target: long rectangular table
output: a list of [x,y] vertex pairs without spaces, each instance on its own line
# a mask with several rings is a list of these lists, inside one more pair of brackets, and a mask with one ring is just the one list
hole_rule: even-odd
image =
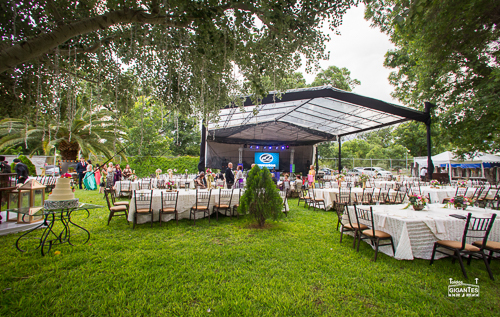
[[[428,204],[425,211],[414,211],[411,206],[407,209],[403,209],[407,204],[402,205],[380,205],[372,206],[374,215],[374,219],[375,229],[383,231],[390,234],[393,238],[396,251],[395,258],[402,260],[413,260],[414,258],[431,259],[434,242],[440,240],[448,240],[461,241],[466,221],[449,216],[451,214],[457,214],[466,216],[469,211],[473,216],[482,217],[490,217],[493,210],[486,210],[482,208],[470,207],[465,211],[459,210],[452,208],[443,208],[444,204]],[[500,242],[500,221],[495,221],[491,232],[488,240]],[[394,256],[390,246],[385,246],[378,249],[382,252],[390,256]],[[348,207],[350,217],[352,222],[356,222],[353,206]],[[437,259],[445,255],[436,254]],[[344,214],[344,222],[348,219]],[[369,206],[359,206],[365,208]]]
[[[196,190],[188,190],[180,189],[179,192],[177,207],[179,219],[189,219],[189,209],[196,204]],[[153,190],[152,204],[153,214],[153,221],[159,221],[159,211],[161,207],[161,194],[162,190]],[[210,203],[210,215],[212,212],[212,208],[214,204],[218,203],[219,197],[219,189],[213,189],[211,194]],[[132,222],[134,220],[135,210],[135,199],[133,196],[130,202],[130,206],[128,220]],[[150,216],[146,215],[139,215],[137,219],[137,224],[145,223],[150,221]],[[231,207],[238,203],[239,189],[235,189],[233,192],[233,197],[231,203]],[[162,222],[175,219],[175,215],[171,214],[162,215]],[[136,192],[147,192],[147,190],[139,191]]]

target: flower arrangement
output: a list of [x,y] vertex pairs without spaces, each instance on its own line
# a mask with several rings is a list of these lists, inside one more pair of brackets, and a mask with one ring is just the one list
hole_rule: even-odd
[[167,172],[169,174],[171,174],[173,172],[172,169],[168,169]]
[[61,175],[60,178],[72,178],[72,175],[68,173],[65,173]]
[[176,186],[174,182],[172,181],[168,181],[170,182],[166,182],[165,184],[168,190],[172,190],[176,188]]
[[162,173],[162,170],[158,168],[155,172],[158,174]]
[[463,188],[467,187],[467,181],[465,180],[460,180],[456,183],[458,183],[458,186]]
[[207,168],[206,172],[207,176],[209,174],[211,174],[211,169],[209,168]]
[[343,167],[343,169],[341,171],[342,174],[346,175],[348,172],[349,171],[347,167]]
[[177,172],[177,169],[172,170],[175,172]]
[[369,176],[366,174],[362,173],[359,177],[360,181],[364,183],[369,180]]
[[466,197],[462,195],[458,195],[460,196],[456,196],[450,199],[446,206],[449,207],[452,205],[456,208],[461,208],[465,210],[468,206],[473,205],[475,201],[473,199]]
[[411,206],[416,210],[421,210],[426,206],[429,201],[427,197],[419,195],[410,195],[409,198],[409,202],[406,207],[402,208],[405,209],[409,208],[409,206]]
[[336,180],[341,182],[345,180],[345,175],[343,174],[337,174],[335,177]]
[[439,188],[440,182],[437,180],[431,180],[430,183],[431,187],[434,188]]

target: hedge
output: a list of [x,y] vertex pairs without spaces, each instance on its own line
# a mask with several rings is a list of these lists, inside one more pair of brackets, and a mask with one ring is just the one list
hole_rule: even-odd
[[[36,169],[36,168],[29,158],[24,155],[19,155],[18,159],[28,167],[29,176],[37,176]],[[11,172],[14,173],[15,173],[15,171],[14,167],[15,167],[14,163],[11,163]]]
[[131,169],[135,170],[137,177],[146,177],[152,174],[155,174],[156,169],[160,168],[163,174],[167,173],[167,169],[177,169],[177,174],[184,174],[186,169],[188,170],[188,173],[193,174],[198,173],[198,169],[199,157],[189,156],[180,156],[178,157],[129,157],[128,163]]

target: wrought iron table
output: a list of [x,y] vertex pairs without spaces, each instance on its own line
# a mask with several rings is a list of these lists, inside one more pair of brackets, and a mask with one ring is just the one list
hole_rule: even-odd
[[[53,245],[68,243],[73,246],[71,239],[71,229],[70,224],[82,230],[86,233],[86,240],[82,243],[85,244],[90,240],[90,232],[83,227],[74,223],[71,218],[73,212],[84,210],[87,211],[87,219],[90,215],[89,209],[102,208],[104,206],[82,203],[77,208],[47,209],[42,209],[34,214],[29,214],[29,208],[10,209],[7,211],[19,213],[23,215],[23,219],[26,216],[43,216],[43,220],[41,224],[27,231],[18,238],[16,242],[16,248],[22,252],[28,251],[21,249],[20,245],[22,240],[35,230],[45,226],[45,228],[40,238],[36,238],[40,240],[36,249],[40,248],[42,256],[43,256],[49,252]],[[58,235],[54,230],[55,223],[60,221],[62,223],[63,227]]]

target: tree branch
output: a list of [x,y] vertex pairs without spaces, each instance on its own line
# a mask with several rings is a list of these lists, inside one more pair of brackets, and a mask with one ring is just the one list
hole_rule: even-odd
[[48,0],[47,5],[50,11],[54,17],[57,24],[58,25],[62,25],[63,23],[63,19],[59,13],[56,7],[53,2],[53,1]]

